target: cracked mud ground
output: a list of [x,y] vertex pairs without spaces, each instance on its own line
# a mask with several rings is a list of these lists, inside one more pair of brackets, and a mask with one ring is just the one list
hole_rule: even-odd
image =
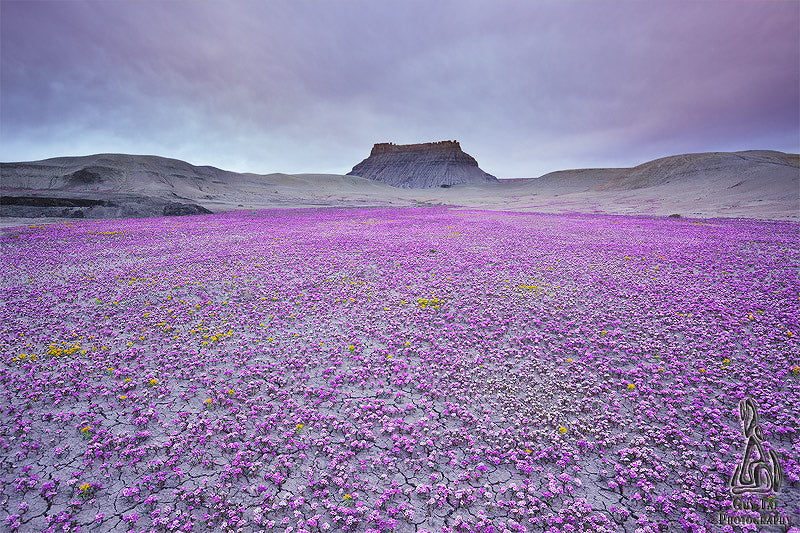
[[[711,524],[717,514],[736,517],[748,514],[733,508],[727,484],[745,446],[737,406],[745,396],[757,401],[765,446],[778,452],[785,477],[772,514],[797,523],[800,373],[798,355],[798,236],[797,223],[477,212],[433,208],[266,211],[197,217],[85,222],[4,229],[2,236],[2,358],[0,362],[0,529],[24,531],[637,531],[739,531]],[[787,526],[759,526],[762,531],[785,531]]]

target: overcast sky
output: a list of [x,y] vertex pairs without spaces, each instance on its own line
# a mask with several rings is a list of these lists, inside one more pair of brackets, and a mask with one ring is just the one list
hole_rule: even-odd
[[246,0],[210,1],[4,1],[0,2],[0,161],[18,161],[107,152],[152,154],[244,172],[347,172],[368,154],[374,142],[410,143],[454,139],[488,172],[499,177],[533,177],[557,169],[632,165],[676,153],[754,149],[800,152],[800,1],[505,1]]

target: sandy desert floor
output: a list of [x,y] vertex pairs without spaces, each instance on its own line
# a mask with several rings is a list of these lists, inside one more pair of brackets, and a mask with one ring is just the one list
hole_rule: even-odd
[[[2,231],[0,402],[0,528],[12,531],[481,531],[692,532],[742,530],[741,526],[713,525],[718,520],[772,519],[800,525],[800,349],[799,243],[797,222],[576,214],[517,213],[429,207],[425,208],[342,208],[246,211],[197,217],[77,221],[9,227]],[[745,445],[738,404],[748,396],[757,402],[765,447],[777,452],[785,477],[775,500],[751,499],[772,509],[748,512],[727,486]],[[759,531],[787,531],[783,526],[759,526]]]

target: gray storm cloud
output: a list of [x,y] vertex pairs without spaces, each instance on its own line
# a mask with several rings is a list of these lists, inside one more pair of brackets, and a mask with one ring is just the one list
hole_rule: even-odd
[[797,2],[416,2],[305,1],[245,2],[1,2],[0,159],[8,161],[103,152],[152,153],[240,171],[344,172],[366,155],[374,141],[414,142],[457,138],[488,172],[501,176],[534,176],[563,167],[626,166],[672,153],[759,148],[798,151],[800,6]]

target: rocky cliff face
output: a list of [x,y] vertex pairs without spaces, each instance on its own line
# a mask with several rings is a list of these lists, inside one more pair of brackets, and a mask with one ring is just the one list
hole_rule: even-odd
[[404,188],[426,188],[447,187],[459,184],[481,184],[489,182],[497,182],[497,178],[481,170],[474,158],[462,151],[458,141],[442,141],[438,142],[406,145],[396,145],[392,143],[379,143],[374,145],[369,157],[354,167],[348,174],[382,182],[395,187]]

